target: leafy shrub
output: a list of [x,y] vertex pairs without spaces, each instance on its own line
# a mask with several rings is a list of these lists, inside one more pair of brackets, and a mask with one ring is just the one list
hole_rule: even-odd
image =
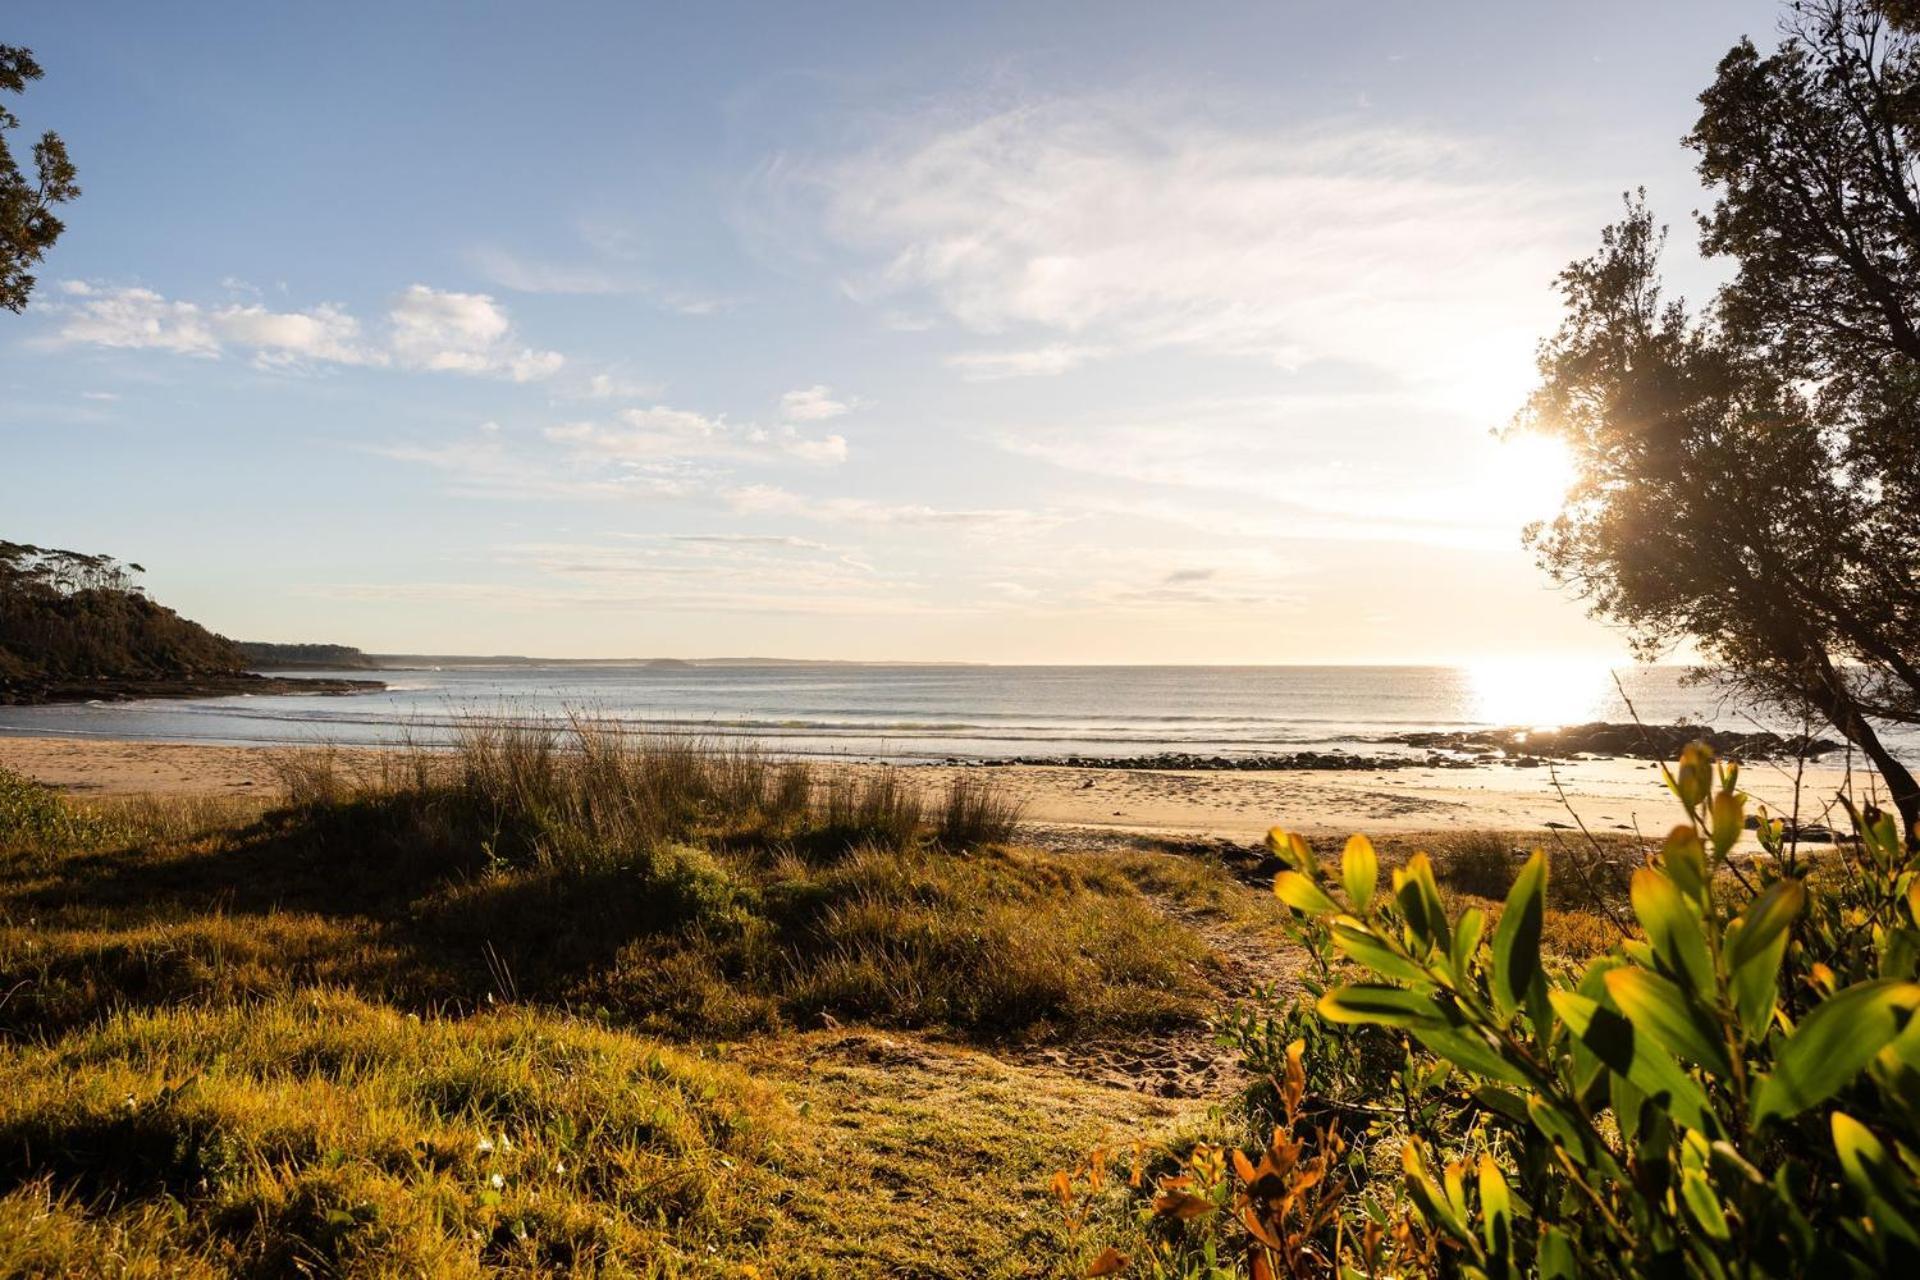
[[[1319,865],[1303,840],[1276,831],[1273,845],[1291,864],[1274,882],[1321,967],[1362,968],[1370,978],[1325,988],[1315,1002],[1322,1029],[1274,1019],[1267,1040],[1300,1029],[1283,1052],[1282,1141],[1316,1101],[1304,1091],[1310,1077],[1337,1094],[1357,1084],[1340,1065],[1304,1066],[1307,1048],[1364,1028],[1418,1047],[1394,1075],[1398,1120],[1377,1119],[1353,1140],[1375,1150],[1307,1176],[1232,1162],[1233,1182],[1204,1207],[1160,1199],[1157,1208],[1192,1220],[1167,1274],[1205,1275],[1223,1247],[1242,1251],[1253,1276],[1297,1274],[1302,1253],[1367,1274],[1431,1271],[1480,1277],[1605,1275],[1798,1276],[1817,1266],[1859,1276],[1914,1274],[1920,1257],[1920,861],[1890,814],[1854,810],[1855,839],[1842,845],[1840,874],[1803,880],[1781,822],[1760,810],[1757,830],[1767,858],[1740,866],[1728,860],[1747,816],[1736,773],[1697,744],[1665,775],[1687,818],[1631,880],[1631,908],[1641,931],[1575,971],[1543,951],[1549,860],[1537,851],[1520,871],[1496,919],[1474,906],[1449,917],[1429,858],[1418,854],[1382,888],[1372,845],[1355,836],[1336,868]],[[1345,1207],[1303,1242],[1269,1206],[1313,1203],[1321,1184],[1348,1177]],[[1394,1147],[1401,1191],[1393,1204],[1378,1173]],[[1287,1089],[1301,1089],[1304,1103],[1286,1106]]]
[[71,803],[50,787],[0,767],[0,854],[21,852],[40,854],[66,849],[90,849],[109,842],[124,834],[124,827],[107,816]]

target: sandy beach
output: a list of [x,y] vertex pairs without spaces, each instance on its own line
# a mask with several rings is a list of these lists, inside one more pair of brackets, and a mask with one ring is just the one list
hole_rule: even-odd
[[[1665,831],[1674,811],[1655,764],[1616,758],[1526,768],[1498,765],[1469,769],[1202,771],[1127,770],[1035,765],[910,767],[913,776],[936,788],[957,773],[985,769],[1025,806],[1025,818],[1037,827],[1184,838],[1256,840],[1274,825],[1319,834],[1365,831],[1375,833],[1485,829],[1546,832],[1552,824],[1583,822],[1593,831]],[[301,748],[189,744],[123,740],[0,736],[0,765],[77,795],[188,794],[268,795],[278,788],[275,757]],[[1791,763],[1750,765],[1742,774],[1742,787],[1782,815],[1794,812],[1796,776]],[[1844,769],[1810,766],[1797,781],[1801,811],[1813,822],[1848,779]],[[883,766],[848,763],[840,767],[862,771]],[[1856,773],[1854,782],[1865,791],[1872,781]]]

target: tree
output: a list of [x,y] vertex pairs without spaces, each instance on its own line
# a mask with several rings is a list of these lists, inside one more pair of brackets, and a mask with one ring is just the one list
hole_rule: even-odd
[[1763,700],[1817,712],[1863,751],[1882,775],[1910,833],[1920,821],[1920,784],[1885,744],[1876,722],[1920,725],[1920,187],[1914,169],[1920,138],[1920,40],[1900,9],[1860,0],[1791,4],[1778,51],[1764,57],[1745,39],[1723,58],[1688,142],[1717,200],[1699,220],[1701,252],[1733,261],[1734,277],[1699,314],[1662,296],[1658,262],[1664,235],[1639,197],[1603,236],[1600,251],[1561,274],[1567,317],[1539,353],[1541,380],[1516,426],[1560,435],[1572,444],[1582,472],[1560,516],[1528,531],[1547,571],[1586,597],[1597,614],[1627,624],[1638,646],[1651,655],[1689,639],[1722,675]]
[[[37,280],[29,269],[40,261],[65,228],[52,207],[78,197],[77,173],[58,134],[48,130],[32,147],[34,178],[29,180],[12,153],[5,134],[19,127],[20,121],[9,109],[0,105],[0,306],[17,313],[23,310]],[[20,94],[44,73],[27,49],[0,44],[0,91]]]

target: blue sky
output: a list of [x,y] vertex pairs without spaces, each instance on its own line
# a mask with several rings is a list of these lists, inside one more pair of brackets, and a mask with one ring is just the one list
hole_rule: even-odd
[[[1774,4],[747,5],[507,4],[100,4],[11,11],[0,40],[31,46],[48,74],[18,105],[27,128],[64,134],[84,185],[26,316],[0,316],[0,538],[110,552],[146,564],[155,596],[230,635],[403,651],[1148,662],[1416,661],[1620,652],[1617,640],[1548,586],[1517,541],[1520,524],[1552,506],[1553,451],[1491,439],[1528,390],[1532,344],[1555,323],[1552,273],[1591,246],[1626,188],[1643,184],[1684,247],[1701,194],[1679,142],[1717,59],[1741,34],[1771,35]],[[1677,253],[1674,274],[1699,293],[1714,276]]]

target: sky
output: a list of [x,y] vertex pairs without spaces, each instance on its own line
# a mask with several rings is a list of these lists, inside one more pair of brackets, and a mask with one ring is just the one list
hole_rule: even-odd
[[1567,463],[1548,443],[1497,439],[1531,386],[1533,349],[1559,315],[1552,282],[1639,186],[1674,229],[1673,280],[1698,295],[1718,277],[1688,254],[1691,212],[1707,203],[1681,141],[1718,58],[1743,34],[1770,41],[1774,3],[956,3],[944,4],[69,4],[10,8],[0,41],[31,47],[47,75],[15,104],[27,132],[60,131],[83,184],[26,315],[0,314],[0,538],[111,554],[142,564],[154,596],[234,638],[348,643],[377,652],[1148,663],[1431,662],[1624,655],[1623,642],[1541,574],[1519,531],[1554,508]]

